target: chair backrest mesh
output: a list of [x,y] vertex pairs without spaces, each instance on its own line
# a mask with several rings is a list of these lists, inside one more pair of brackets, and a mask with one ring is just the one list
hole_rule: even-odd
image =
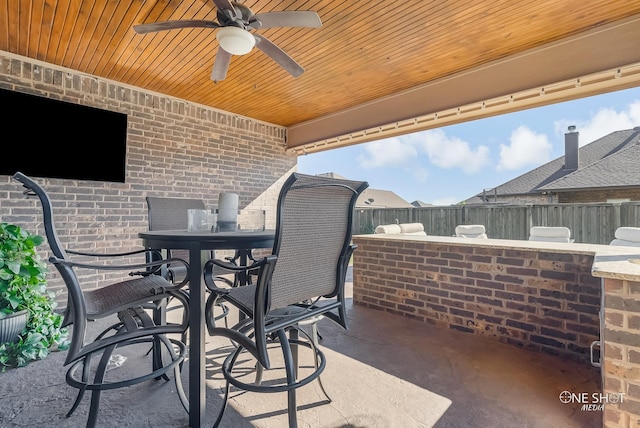
[[187,229],[188,225],[188,220],[187,213],[188,209],[206,209],[204,201],[197,199],[175,198],[153,197],[147,196],[149,230],[176,230]]
[[[147,196],[146,198],[148,209],[148,225],[150,231],[157,230],[186,230],[188,226],[188,217],[187,213],[188,209],[205,209],[205,201],[197,199],[177,198],[155,197]],[[189,261],[188,250],[171,250],[171,256],[183,259]]]
[[284,185],[280,195],[274,253],[278,257],[271,281],[271,309],[275,309],[298,302],[333,293],[338,285],[338,269],[340,257],[346,252],[351,240],[353,210],[358,194],[368,186],[366,182],[343,180],[299,174],[295,174]]

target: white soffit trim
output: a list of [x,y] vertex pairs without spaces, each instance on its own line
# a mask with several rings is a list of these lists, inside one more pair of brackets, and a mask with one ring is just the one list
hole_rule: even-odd
[[629,65],[560,82],[514,93],[429,114],[380,126],[346,134],[287,149],[287,152],[299,155],[316,152],[417,132],[508,113],[569,100],[640,86],[640,62]]

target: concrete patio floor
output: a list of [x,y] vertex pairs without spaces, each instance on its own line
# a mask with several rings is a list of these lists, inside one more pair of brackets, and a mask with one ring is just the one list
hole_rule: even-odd
[[[356,306],[349,306],[350,329],[346,332],[326,319],[320,322],[321,346],[327,357],[327,367],[321,379],[333,402],[327,403],[317,381],[298,390],[298,422],[300,427],[334,428],[395,427],[435,427],[439,428],[478,427],[602,427],[602,413],[582,411],[579,404],[563,404],[558,397],[562,391],[594,393],[600,391],[600,375],[598,369],[561,360],[551,356],[518,349],[469,334],[432,327],[400,317]],[[64,418],[74,400],[76,392],[65,383],[63,364],[65,352],[57,352],[26,367],[0,373],[0,427],[83,427],[86,422],[89,401],[88,395],[73,416]],[[106,391],[103,395],[98,423],[99,427],[187,427],[188,417],[178,400],[173,382],[153,381],[122,390]],[[223,419],[221,427],[287,427],[286,394],[259,394],[232,390],[232,398]],[[219,368],[229,344],[211,342],[208,348],[207,427],[212,425],[221,401],[221,377]],[[116,370],[133,369],[141,362],[134,356]],[[186,364],[181,379],[186,383]]]

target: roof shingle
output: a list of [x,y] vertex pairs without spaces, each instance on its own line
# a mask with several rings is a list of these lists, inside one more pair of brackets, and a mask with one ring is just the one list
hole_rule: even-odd
[[[566,191],[580,189],[607,188],[615,188],[631,186],[640,186],[640,126],[633,129],[617,131],[610,134],[579,148],[579,169],[574,171],[564,169],[564,156],[559,157],[495,188],[495,193],[499,196],[509,196],[533,194],[538,194],[547,191]],[[465,203],[482,203],[482,192],[466,200]]]

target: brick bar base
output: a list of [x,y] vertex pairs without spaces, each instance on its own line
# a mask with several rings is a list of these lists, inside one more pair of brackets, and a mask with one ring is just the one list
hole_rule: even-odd
[[[604,381],[604,395],[608,397],[615,397],[618,402],[609,404],[604,406],[604,426],[609,427],[640,427],[640,281],[634,281],[605,278],[604,283],[605,290],[604,315],[605,320],[604,339],[604,356],[602,369]],[[619,394],[624,394],[618,399]]]
[[354,304],[365,306],[404,316],[433,325],[479,335],[522,348],[538,351],[586,363],[590,361],[590,344],[599,339],[600,326],[601,280],[591,275],[593,256],[563,252],[513,249],[487,246],[470,245],[469,241],[446,243],[422,241],[368,239],[365,234],[353,238],[358,247],[354,255]]

